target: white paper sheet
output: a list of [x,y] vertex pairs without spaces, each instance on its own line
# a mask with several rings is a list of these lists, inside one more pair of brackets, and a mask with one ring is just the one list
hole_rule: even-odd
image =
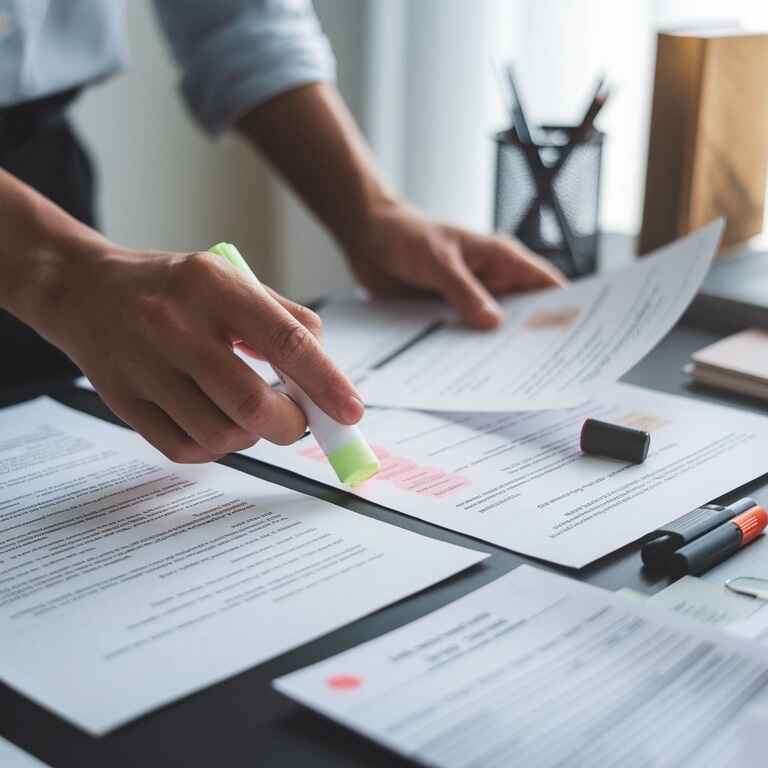
[[423,618],[351,650],[274,681],[277,690],[417,762],[441,768],[481,768],[589,766],[636,768],[720,766],[755,768],[743,739],[745,723],[768,705],[768,651],[712,629],[570,579],[525,566]]
[[[583,566],[697,507],[768,471],[768,418],[618,383],[604,392],[601,398],[570,410],[503,414],[436,414],[407,411],[368,409],[361,429],[382,460],[382,472],[353,492],[390,508],[530,556],[574,567]],[[645,464],[634,465],[581,454],[579,446],[580,429],[587,416],[650,431],[652,445]],[[287,448],[260,442],[245,454],[341,488],[312,437]]]
[[715,584],[687,574],[668,587],[654,594],[648,599],[648,603],[654,606],[670,610],[699,622],[715,626],[728,627],[752,615],[763,607],[762,602],[726,589],[723,585]]
[[506,314],[503,324],[497,331],[482,333],[453,323],[438,329],[367,377],[360,387],[366,404],[434,411],[464,411],[503,412],[563,407],[583,401],[619,378],[650,351],[673,326],[693,298],[712,262],[724,224],[721,219],[622,270],[583,280],[567,288],[508,298],[502,302]]
[[217,464],[194,466],[172,465],[134,433],[44,399],[0,411],[0,677],[8,684],[91,733],[103,733],[151,709],[273,657],[454,574],[485,558],[484,554],[433,540],[291,491]]
[[753,612],[747,617],[739,620],[729,625],[728,630],[740,636],[756,642],[763,645],[768,645],[768,605],[766,601],[755,599],[758,609]]
[[373,300],[349,299],[330,303],[318,311],[323,323],[322,339],[325,351],[341,370],[353,380],[357,380],[372,366],[388,357],[435,324],[454,315],[444,303],[433,300]]
[[47,768],[46,764],[43,763],[19,748],[10,742],[0,737],[0,766],[3,768]]

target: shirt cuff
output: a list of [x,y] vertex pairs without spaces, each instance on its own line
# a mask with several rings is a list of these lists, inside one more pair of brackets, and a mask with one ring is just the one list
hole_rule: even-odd
[[182,82],[182,92],[192,113],[209,133],[217,134],[231,127],[250,109],[278,94],[308,83],[335,80],[336,70],[333,52],[314,15],[289,18],[275,18],[265,24],[263,17],[242,18],[218,31],[190,58]]

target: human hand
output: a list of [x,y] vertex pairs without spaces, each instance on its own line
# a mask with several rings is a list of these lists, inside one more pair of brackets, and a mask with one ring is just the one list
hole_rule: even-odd
[[355,424],[363,415],[363,405],[349,381],[325,355],[319,343],[320,319],[312,312],[247,277],[224,260],[209,253],[181,254],[124,250],[101,245],[96,253],[73,255],[58,272],[36,317],[24,319],[76,361],[110,408],[171,460],[188,463],[209,461],[250,446],[262,437],[279,444],[291,443],[303,435],[307,424],[303,413],[288,396],[273,389],[232,352],[232,346],[240,341],[249,353],[262,357],[292,378],[317,405],[342,424]]
[[566,281],[562,274],[543,259],[535,255],[520,242],[497,236],[488,236],[433,222],[411,207],[395,202],[386,205],[367,220],[346,248],[352,270],[359,281],[373,295],[394,295],[412,292],[426,292],[440,295],[450,303],[468,325],[481,329],[489,329],[498,325],[502,317],[502,311],[492,296],[513,292],[533,290],[565,285]]

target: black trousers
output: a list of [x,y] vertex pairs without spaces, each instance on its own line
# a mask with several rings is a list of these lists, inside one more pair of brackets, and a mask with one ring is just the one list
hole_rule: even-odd
[[[76,94],[68,93],[34,104],[20,115],[17,107],[0,111],[0,166],[50,199],[72,215],[90,226],[95,226],[95,181],[91,161],[66,117],[66,108]],[[0,388],[24,383],[52,376],[78,373],[76,366],[60,351],[45,341],[33,330],[8,313],[0,310]]]

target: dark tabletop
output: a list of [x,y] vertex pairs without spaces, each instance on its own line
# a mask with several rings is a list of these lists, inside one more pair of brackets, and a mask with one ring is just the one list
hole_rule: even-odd
[[[0,683],[0,734],[56,768],[112,768],[146,766],[182,766],[189,768],[216,766],[300,766],[304,768],[367,766],[404,766],[410,764],[370,742],[303,709],[270,689],[270,680],[387,632],[434,610],[495,579],[521,563],[530,561],[542,568],[551,566],[387,510],[345,493],[243,457],[235,456],[222,460],[224,464],[415,532],[492,553],[490,559],[466,572],[297,649],[155,711],[101,738],[91,737]],[[727,404],[764,413],[767,408],[756,401],[690,386],[681,370],[692,352],[716,339],[715,334],[679,325],[648,357],[625,377],[624,381],[671,393]],[[668,584],[668,579],[643,572],[637,544],[633,544],[579,571],[552,569],[612,590],[623,586],[654,593]],[[95,394],[77,390],[68,382],[49,382],[0,396],[0,406],[47,393],[64,403],[105,418],[114,420]],[[747,494],[768,503],[768,477],[731,492],[725,499],[729,501]],[[121,695],[119,691],[104,691],[104,696]]]

